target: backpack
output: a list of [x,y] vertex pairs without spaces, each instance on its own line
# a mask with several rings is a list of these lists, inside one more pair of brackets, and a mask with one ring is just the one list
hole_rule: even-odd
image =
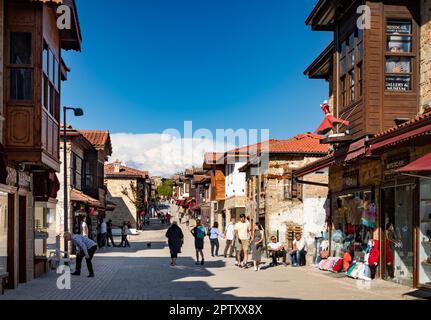
[[204,239],[206,235],[206,231],[204,227],[202,226],[198,226],[200,227],[197,227],[196,233],[196,237],[199,239]]

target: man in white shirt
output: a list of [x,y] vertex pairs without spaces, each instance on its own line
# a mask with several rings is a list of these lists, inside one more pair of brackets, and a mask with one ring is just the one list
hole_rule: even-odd
[[[250,241],[250,224],[247,220],[245,214],[240,214],[240,222],[236,223],[234,228],[235,232],[235,236],[237,240],[237,261],[240,267],[247,268],[248,254],[249,247]],[[241,251],[245,252],[244,253],[244,258],[241,263]]]
[[81,273],[81,266],[83,258],[85,257],[87,266],[89,273],[89,278],[94,277],[94,272],[92,264],[92,259],[97,249],[97,244],[92,240],[82,235],[73,235],[67,231],[63,237],[68,241],[72,241],[74,246],[76,246],[78,251],[76,259],[76,265],[75,272],[71,274],[78,277]]
[[278,264],[277,259],[281,257],[283,258],[283,262],[286,266],[287,262],[287,252],[284,247],[280,242],[277,242],[277,238],[274,236],[271,237],[271,242],[267,244],[268,250],[272,258],[272,266],[277,266]]
[[87,237],[89,236],[89,232],[87,224],[85,220],[87,219],[85,218],[87,217],[83,216],[81,222],[81,235]]
[[292,267],[296,267],[300,266],[301,263],[307,254],[307,244],[305,240],[300,233],[296,234],[295,239],[293,243],[294,248],[290,253],[292,260]]
[[226,246],[224,252],[224,257],[227,258],[227,253],[229,250],[229,256],[230,258],[234,257],[234,251],[235,231],[235,218],[232,218],[230,222],[227,226],[224,233],[224,237],[226,238]]
[[107,225],[104,219],[102,219],[100,226],[100,230],[101,234],[100,243],[99,247],[104,248],[106,244],[107,234]]

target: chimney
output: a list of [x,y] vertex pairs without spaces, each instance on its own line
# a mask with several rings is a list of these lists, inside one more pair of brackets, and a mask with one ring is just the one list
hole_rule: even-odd
[[114,165],[114,172],[116,173],[120,173],[121,165],[121,161],[119,161],[118,159],[113,163]]

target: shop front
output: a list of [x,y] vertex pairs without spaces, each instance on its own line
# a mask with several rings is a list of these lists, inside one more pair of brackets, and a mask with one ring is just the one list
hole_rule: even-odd
[[414,286],[415,256],[415,231],[417,207],[416,199],[418,190],[417,179],[401,175],[397,170],[409,164],[411,156],[409,150],[400,152],[383,154],[383,170],[382,183],[380,188],[381,200],[381,216],[380,214],[382,228],[381,235],[382,240],[381,251],[382,255],[381,268],[381,275],[383,279],[389,280],[407,286]]
[[88,229],[88,237],[96,241],[98,232],[97,231],[98,225],[99,213],[98,209],[102,207],[99,201],[73,188],[70,193],[71,206],[72,222],[72,229],[74,234],[82,234],[84,222]]

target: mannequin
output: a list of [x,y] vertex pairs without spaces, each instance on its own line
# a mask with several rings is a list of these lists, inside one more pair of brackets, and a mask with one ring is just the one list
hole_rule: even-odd
[[379,264],[380,258],[379,240],[371,240],[372,249],[371,249],[368,261],[369,266],[371,274],[370,273],[371,279],[373,279],[374,281],[377,272],[377,268]]

